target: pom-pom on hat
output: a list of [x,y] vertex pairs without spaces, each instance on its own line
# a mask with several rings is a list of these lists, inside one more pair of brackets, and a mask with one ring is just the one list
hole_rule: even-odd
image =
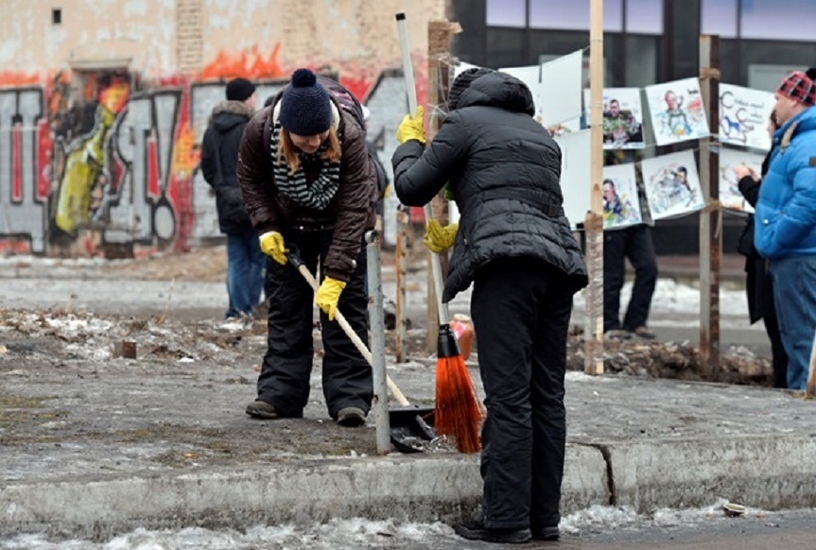
[[244,101],[250,97],[255,93],[256,89],[255,85],[250,81],[244,78],[236,78],[228,82],[226,89],[226,94],[227,100],[236,101]]
[[777,92],[782,95],[792,99],[806,106],[812,106],[816,105],[816,68],[811,68],[806,72],[796,71],[787,75],[778,88]]
[[279,120],[282,127],[293,134],[304,136],[311,136],[323,133],[331,128],[332,120],[332,111],[329,93],[323,85],[318,82],[314,73],[308,69],[300,68],[294,72],[290,83],[285,89],[282,96]]

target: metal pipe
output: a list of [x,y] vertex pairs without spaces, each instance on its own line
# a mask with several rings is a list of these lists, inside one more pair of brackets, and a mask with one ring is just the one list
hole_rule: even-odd
[[368,231],[366,235],[368,291],[368,301],[370,324],[370,333],[373,380],[373,395],[372,408],[375,414],[377,452],[381,455],[388,454],[391,450],[390,435],[390,424],[388,408],[388,393],[385,352],[385,330],[379,237],[379,233],[375,231]]

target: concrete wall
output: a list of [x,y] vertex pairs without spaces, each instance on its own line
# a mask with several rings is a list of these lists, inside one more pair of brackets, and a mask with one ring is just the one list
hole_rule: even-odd
[[[261,101],[281,88],[296,67],[331,70],[371,110],[370,133],[380,146],[380,156],[389,171],[397,125],[407,110],[394,13],[407,10],[420,102],[427,95],[427,21],[446,18],[448,0],[420,0],[407,4],[396,0],[364,1],[338,0],[192,0],[3,0],[3,13],[14,15],[0,20],[0,251],[56,255],[95,255],[117,247],[171,247],[182,251],[206,238],[219,236],[213,198],[197,171],[199,143],[212,107],[224,97],[224,82],[239,75],[257,82]],[[393,216],[386,216],[386,234],[393,243]],[[397,204],[393,197],[386,202],[389,213]]]

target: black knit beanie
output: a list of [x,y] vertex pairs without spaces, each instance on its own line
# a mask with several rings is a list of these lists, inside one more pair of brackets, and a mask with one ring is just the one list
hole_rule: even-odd
[[332,124],[332,116],[331,101],[328,92],[324,86],[317,82],[315,74],[308,69],[300,68],[294,72],[290,83],[285,89],[282,96],[279,120],[282,127],[291,133],[302,136],[313,136],[328,131]]
[[448,96],[448,100],[449,110],[456,109],[460,97],[463,91],[469,87],[471,83],[481,76],[495,71],[492,69],[479,67],[475,67],[466,70],[459,74],[454,80],[451,86]]
[[227,100],[236,101],[244,101],[250,97],[255,93],[256,89],[255,85],[250,81],[244,78],[236,78],[228,82],[226,89],[226,94]]

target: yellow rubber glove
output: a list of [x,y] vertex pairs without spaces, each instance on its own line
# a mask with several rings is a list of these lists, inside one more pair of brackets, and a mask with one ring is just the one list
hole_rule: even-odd
[[424,245],[434,253],[440,253],[453,246],[458,229],[458,223],[452,223],[444,227],[436,220],[432,218],[428,223],[423,240]]
[[270,256],[276,261],[282,265],[284,265],[288,262],[286,255],[289,251],[289,249],[285,247],[283,237],[278,231],[270,231],[259,236],[261,251]]
[[317,306],[327,314],[330,321],[334,320],[337,310],[339,299],[342,292],[346,285],[345,282],[339,281],[327,276],[319,288],[317,292],[315,301]]
[[398,128],[396,136],[400,144],[410,140],[416,140],[425,145],[426,141],[423,120],[424,111],[422,106],[418,106],[416,115],[412,117],[410,114],[404,117]]

